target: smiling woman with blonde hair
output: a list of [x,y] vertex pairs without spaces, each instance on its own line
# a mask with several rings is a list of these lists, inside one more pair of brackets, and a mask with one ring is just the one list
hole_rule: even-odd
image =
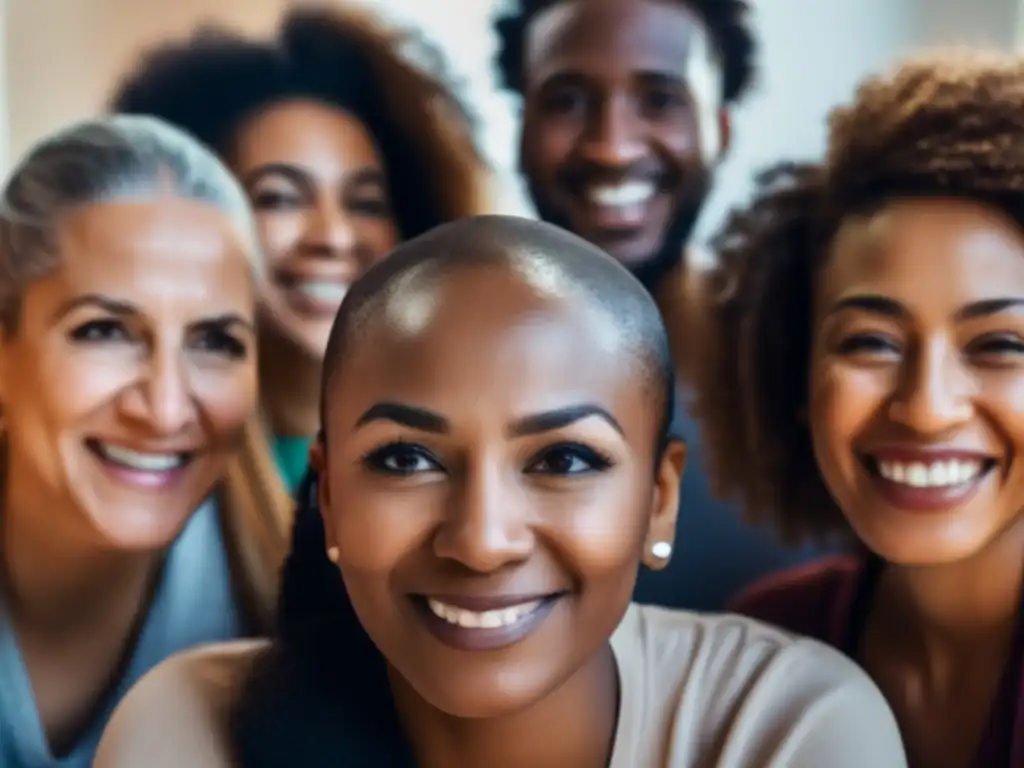
[[276,578],[285,543],[286,497],[263,491],[260,476],[275,476],[252,421],[257,399],[255,304],[263,269],[254,223],[242,189],[217,159],[189,136],[152,118],[117,116],[83,122],[44,139],[21,160],[0,193],[0,409],[4,415],[0,462],[0,764],[6,768],[89,767],[100,733],[115,704],[135,679],[167,656],[195,644],[261,634],[271,626]]

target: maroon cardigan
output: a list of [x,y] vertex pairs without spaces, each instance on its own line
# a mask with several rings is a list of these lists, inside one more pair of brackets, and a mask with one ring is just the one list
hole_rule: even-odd
[[[843,556],[829,558],[767,577],[751,586],[731,602],[729,610],[817,639],[842,651],[852,659],[857,659],[864,624],[882,566],[879,559]],[[974,764],[973,768],[1024,768],[1024,625],[1023,604],[1010,655]]]

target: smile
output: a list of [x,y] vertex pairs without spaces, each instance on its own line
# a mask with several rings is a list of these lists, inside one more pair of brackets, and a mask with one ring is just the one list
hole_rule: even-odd
[[658,187],[652,180],[633,180],[615,184],[603,184],[584,187],[581,191],[581,198],[589,212],[588,216],[598,228],[606,230],[634,230],[643,226],[648,216],[650,203],[656,198]]
[[976,453],[945,451],[937,452],[909,451],[901,450],[893,453],[884,451],[865,457],[865,463],[870,477],[882,497],[893,506],[913,511],[943,511],[962,505],[971,499],[997,464],[994,459]]
[[145,452],[136,450],[95,439],[87,439],[86,444],[87,449],[100,460],[101,464],[120,481],[131,485],[147,487],[162,486],[174,480],[194,457],[194,452],[186,451],[160,452]]
[[558,593],[545,596],[504,597],[412,596],[413,605],[427,630],[443,644],[460,651],[484,651],[500,649],[523,640],[540,627],[565,593]]
[[654,182],[647,181],[631,181],[615,185],[606,185],[591,187],[587,192],[587,197],[590,203],[597,206],[612,208],[643,205],[651,200],[657,192]]
[[347,292],[349,285],[342,283],[318,281],[297,282],[289,289],[312,302],[328,304],[340,304]]
[[955,486],[972,481],[980,475],[985,466],[982,461],[952,459],[947,461],[939,461],[928,464],[917,462],[911,463],[887,462],[878,462],[878,472],[884,478],[892,482],[919,488]]
[[427,603],[429,608],[436,616],[452,624],[471,629],[490,629],[511,626],[517,623],[538,609],[542,603],[540,599],[508,607],[480,612],[452,606],[432,598],[428,598]]

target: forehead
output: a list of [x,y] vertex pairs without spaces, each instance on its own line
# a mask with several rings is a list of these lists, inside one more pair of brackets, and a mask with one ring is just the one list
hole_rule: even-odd
[[907,305],[941,312],[986,297],[1014,295],[1024,296],[1024,234],[1019,225],[997,209],[975,202],[954,199],[900,200],[872,216],[848,221],[837,234],[830,259],[819,280],[819,301],[831,301],[852,293],[880,293],[900,300]]
[[354,166],[376,165],[380,162],[374,141],[361,121],[346,111],[311,100],[291,100],[271,105],[246,122],[237,136],[233,153],[236,167],[241,173],[261,165],[280,163],[300,166],[325,175],[336,174]]
[[705,26],[696,14],[681,0],[565,0],[541,12],[532,20],[527,29],[524,67],[527,80],[541,80],[563,73],[612,73],[617,71],[675,73],[683,77],[692,55],[709,56],[711,50]]
[[587,299],[577,294],[556,293],[504,270],[481,268],[461,271],[393,295],[386,306],[377,310],[348,347],[333,400],[352,412],[361,411],[373,401],[393,398],[437,409],[454,421],[487,418],[504,419],[583,400],[601,403],[624,422],[642,420],[649,406],[645,371],[638,358],[630,354],[614,324]]
[[64,215],[57,228],[57,243],[60,255],[60,266],[53,278],[67,290],[82,293],[115,293],[155,307],[170,303],[193,308],[228,305],[249,314],[253,291],[252,270],[244,249],[244,241],[228,215],[211,205],[168,196],[145,201],[115,202],[83,206]]

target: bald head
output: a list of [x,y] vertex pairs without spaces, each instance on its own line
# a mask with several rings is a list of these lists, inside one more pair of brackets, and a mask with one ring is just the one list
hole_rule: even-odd
[[447,223],[406,242],[370,268],[351,287],[334,322],[324,359],[322,407],[326,410],[332,379],[346,357],[346,349],[379,320],[412,334],[428,324],[436,311],[440,284],[466,271],[481,269],[503,272],[543,301],[575,304],[609,341],[609,363],[614,363],[614,355],[629,355],[641,360],[655,390],[663,396],[666,413],[671,400],[673,373],[666,334],[659,311],[645,288],[619,263],[588,242],[553,225],[519,217],[492,215],[466,218]]

